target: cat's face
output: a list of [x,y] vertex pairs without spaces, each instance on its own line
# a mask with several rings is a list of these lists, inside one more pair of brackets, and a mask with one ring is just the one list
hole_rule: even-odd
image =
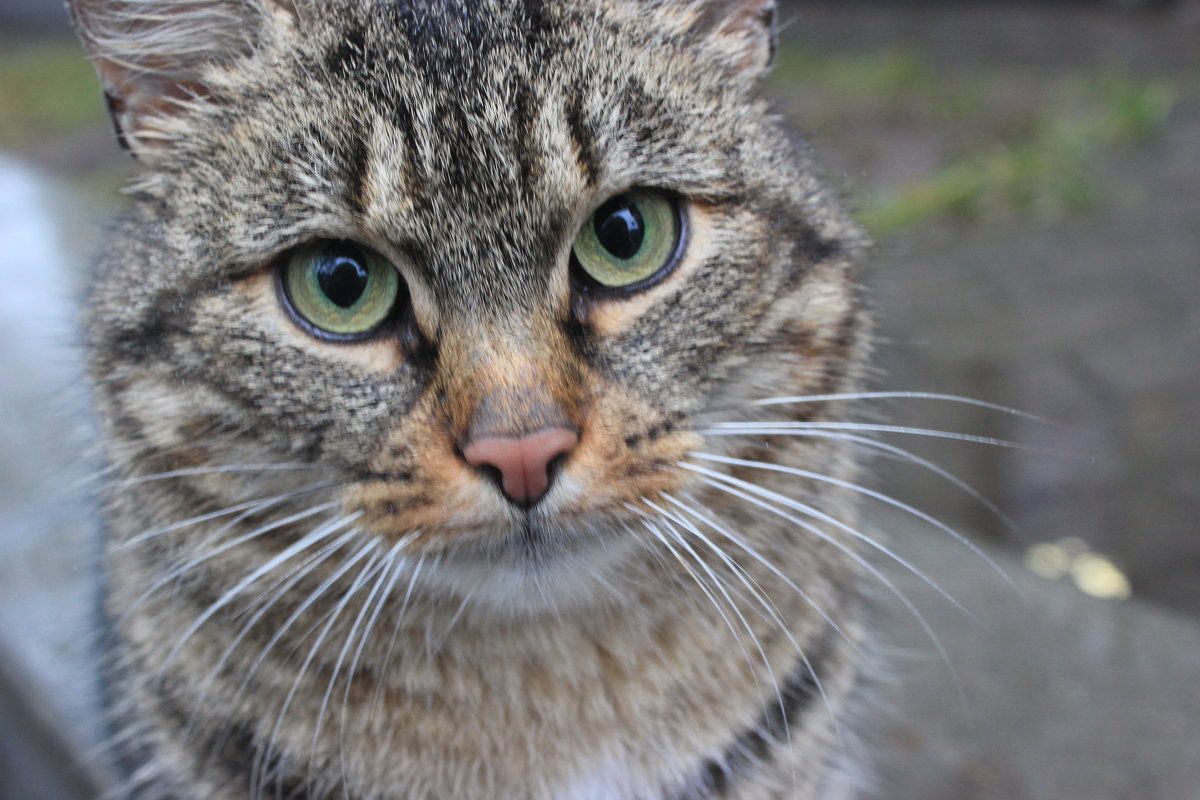
[[[93,349],[110,427],[137,472],[196,468],[196,489],[223,505],[274,496],[318,483],[362,536],[470,557],[512,549],[526,553],[622,540],[642,501],[686,489],[692,474],[675,466],[703,441],[697,424],[714,417],[746,418],[745,403],[763,395],[830,391],[843,379],[857,308],[844,273],[857,238],[753,95],[760,19],[726,27],[707,6],[732,14],[749,3],[580,2],[494,3],[487,13],[463,14],[454,2],[342,4],[319,17],[302,3],[265,6],[237,57],[202,74],[202,99],[189,108],[158,102],[152,124],[168,141],[126,129],[148,164],[132,216],[94,291]],[[475,458],[471,446],[484,440],[524,439],[555,431],[554,444]],[[507,472],[540,472],[548,485],[514,499]],[[292,468],[200,475],[204,468],[269,464]]]

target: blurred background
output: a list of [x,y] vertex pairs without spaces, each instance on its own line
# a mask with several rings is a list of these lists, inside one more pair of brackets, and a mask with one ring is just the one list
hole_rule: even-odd
[[[983,494],[1000,512],[911,460],[877,459],[871,485],[934,516],[995,554],[1034,606],[986,588],[987,566],[949,561],[938,543],[907,545],[975,611],[1002,608],[990,631],[1011,631],[1014,638],[949,631],[951,653],[968,674],[1025,647],[1017,670],[989,685],[970,725],[958,719],[890,729],[891,746],[910,755],[882,769],[890,798],[1200,798],[1200,756],[1169,758],[1200,740],[1200,415],[1200,0],[785,2],[777,65],[767,87],[778,108],[813,144],[828,176],[877,241],[863,277],[876,309],[879,338],[871,389],[957,394],[1017,408],[1046,421],[936,400],[865,401],[862,420],[1011,441],[1012,447],[901,433],[884,440],[944,469]],[[16,288],[0,304],[0,444],[0,800],[89,797],[102,768],[64,769],[45,753],[78,753],[99,739],[94,687],[79,678],[88,660],[93,532],[86,495],[86,418],[70,324],[73,295],[131,166],[112,139],[97,83],[69,30],[60,0],[0,0],[0,268]],[[1080,686],[1089,688],[1062,713],[1073,742],[1086,725],[1089,745],[1068,751],[1048,742],[1054,721],[1015,713],[990,741],[978,717],[1021,702],[1046,714]],[[910,716],[945,716],[946,675],[889,702]],[[880,527],[900,541],[929,542],[928,529],[879,508]],[[1135,705],[1155,729],[1143,753],[1133,741]],[[56,297],[56,306],[30,313],[38,297]]]

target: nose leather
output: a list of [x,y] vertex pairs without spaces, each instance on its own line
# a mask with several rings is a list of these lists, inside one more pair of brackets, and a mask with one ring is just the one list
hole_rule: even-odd
[[479,468],[490,467],[499,472],[502,492],[514,503],[521,506],[531,506],[540,500],[549,489],[551,478],[550,471],[552,463],[556,458],[569,454],[578,443],[578,435],[572,430],[556,427],[541,430],[519,436],[490,436],[473,441],[463,451],[464,458],[471,465]]

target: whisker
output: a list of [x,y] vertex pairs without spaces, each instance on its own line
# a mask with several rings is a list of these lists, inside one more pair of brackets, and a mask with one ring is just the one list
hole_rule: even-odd
[[[740,537],[734,534],[726,527],[715,521],[715,514],[706,509],[711,516],[706,516],[690,506],[685,504],[668,494],[663,493],[664,497],[684,511],[700,520],[729,540],[770,571],[796,593],[836,632],[854,649],[858,652],[858,644],[812,598],[809,594],[786,575],[775,565],[751,547]],[[701,504],[692,497],[688,500],[703,508]]]
[[146,532],[117,544],[116,549],[124,549],[135,546],[155,537],[243,511],[248,511],[248,513],[234,520],[234,524],[265,509],[280,504],[300,495],[339,485],[338,481],[323,481],[295,490],[276,495],[265,499],[248,501],[216,511],[210,512]]
[[[842,735],[841,727],[823,685],[806,653],[793,636],[777,607],[759,583],[739,564],[689,521],[662,508],[653,502],[645,500],[650,506],[668,518],[683,526],[696,537],[723,562],[745,587],[749,595],[760,604],[767,613],[768,619],[774,623],[792,646],[812,677],[840,739]],[[786,708],[780,690],[780,685],[768,663],[768,671],[775,686],[781,714],[788,742],[791,742],[790,726],[787,720]],[[760,646],[759,649],[766,665],[766,657]],[[678,503],[664,493],[664,497]]]
[[[397,564],[394,558],[408,542],[402,541],[379,558],[378,572],[372,571],[371,575],[378,575],[370,591],[364,601],[347,635],[335,663],[322,700],[314,728],[310,750],[310,763],[315,763],[318,744],[327,708],[343,664],[355,642],[358,631],[383,586],[390,584],[389,576]],[[347,674],[346,694],[348,695],[353,672]],[[360,646],[354,660],[363,650]]]
[[[671,537],[692,556],[693,561],[701,567],[724,598],[728,607],[732,610],[751,641],[767,674],[783,719],[788,742],[791,742],[790,728],[786,720],[786,706],[782,693],[782,682],[778,679],[757,635],[738,605],[730,595],[725,582],[713,570],[687,541],[669,519],[665,518],[662,521]],[[748,662],[756,688],[761,694],[762,690],[753,662]],[[648,499],[642,500],[663,514],[662,508]],[[786,627],[780,622],[781,627],[787,635]]]
[[[336,501],[318,505],[267,524],[206,551],[201,555],[169,571],[140,595],[122,612],[121,619],[125,619],[154,594],[186,573],[206,562],[234,548],[257,538],[267,533],[337,507]],[[218,536],[238,521],[236,520],[213,533]]]
[[[357,531],[350,531],[324,547],[296,568],[287,576],[270,587],[254,601],[244,609],[240,610],[236,616],[247,613],[251,607],[258,606],[250,619],[244,623],[221,657],[199,685],[198,698],[193,705],[194,710],[186,730],[191,730],[197,714],[204,704],[212,684],[239,644],[265,614],[300,581],[332,556],[339,549],[358,535]],[[219,747],[214,747],[208,758],[214,757]],[[239,691],[235,696],[234,703],[240,695]]]
[[688,454],[693,457],[716,462],[793,475],[844,488],[906,512],[946,533],[981,559],[1016,591],[1022,593],[1010,576],[989,556],[979,547],[957,531],[936,518],[910,505],[884,494],[851,482],[807,470],[758,461],[747,460],[693,451]]
[[322,469],[322,465],[309,463],[275,463],[267,464],[229,465],[210,467],[199,467],[185,468],[125,479],[116,483],[115,486],[124,487],[173,478],[180,477],[237,472],[251,472],[284,471],[314,469]]
[[[273,649],[294,624],[348,572],[370,551],[371,547],[360,547],[357,552],[349,557],[295,608],[290,615],[278,628],[267,643],[260,651],[254,662],[246,672],[235,693],[231,706],[236,704]],[[361,535],[357,530],[350,530],[329,546],[334,552],[346,543]],[[215,752],[220,749],[219,745],[212,748]]]
[[201,626],[240,593],[259,579],[307,548],[330,536],[338,530],[350,524],[360,516],[363,512],[355,512],[349,516],[322,526],[295,542],[261,565],[228,590],[197,617],[172,648],[163,662],[164,666],[174,660],[184,645]]
[[[375,688],[370,705],[366,712],[368,718],[375,714],[382,701],[384,686],[402,625],[405,619],[411,599],[425,563],[426,554],[420,553],[409,579],[407,588],[399,610],[393,623],[388,645],[382,664],[379,669]],[[384,727],[389,731],[387,743],[390,744],[393,728],[389,726]],[[420,533],[416,531],[414,536]]]
[[896,458],[919,466],[947,481],[979,503],[1012,531],[1019,531],[1020,527],[994,503],[973,486],[942,467],[905,449],[871,437],[842,433],[812,431],[802,435],[806,438],[824,438],[852,442],[890,455]]
[[759,406],[818,403],[822,402],[882,399],[915,399],[948,402],[982,408],[1043,423],[1053,424],[1048,420],[1021,410],[973,398],[942,393],[907,391],[877,391],[875,392],[855,392],[766,398],[750,401],[750,405]]
[[[886,546],[867,535],[809,505],[756,485],[713,470],[684,462],[676,462],[678,465],[722,482],[726,482],[740,487],[752,493],[796,510],[809,517],[824,522],[841,530],[887,556],[927,584],[954,606],[972,619],[978,621],[977,617],[921,570]],[[854,552],[814,526],[807,528],[829,543],[849,554]]]
[[[967,708],[966,695],[959,677],[940,638],[936,634],[926,619],[907,596],[885,575],[859,555],[811,524],[750,494],[740,491],[733,487],[708,479],[701,479],[714,488],[745,500],[765,510],[810,532],[834,546],[854,561],[889,590],[915,619],[938,652],[940,658],[950,674],[963,708]],[[777,493],[767,492],[773,495]]]
[[841,422],[801,422],[781,420],[763,421],[734,421],[715,423],[712,427],[701,430],[702,434],[717,436],[744,435],[798,435],[797,432],[820,430],[877,432],[945,439],[999,447],[1050,456],[1077,459],[1081,457],[1065,452],[1046,449],[998,438],[916,427],[865,423]]
[[[374,569],[381,559],[376,552],[378,545],[374,540],[370,540],[358,553],[349,560],[352,566],[370,554],[371,557],[354,580],[351,586],[330,613],[325,623],[296,674],[270,734],[267,738],[268,746],[264,750],[259,763],[264,767],[270,764],[283,722],[305,675],[326,637],[347,605],[364,583],[374,574]],[[263,794],[264,784],[252,781],[252,795]],[[255,773],[260,774],[256,768]]]
[[[341,783],[348,796],[348,774],[345,760],[346,732],[346,718],[349,702],[349,695],[363,651],[380,614],[393,593],[406,562],[401,553],[419,533],[413,532],[402,538],[384,557],[388,564],[380,578],[383,588],[375,608],[366,624],[348,669],[342,700],[342,705],[339,726],[339,762],[341,769]],[[371,604],[369,597],[364,606]]]
[[691,578],[706,597],[720,616],[730,632],[742,653],[745,660],[750,667],[757,687],[758,683],[756,672],[753,668],[754,663],[739,634],[717,598],[690,565],[664,535],[652,519],[646,514],[630,504],[626,504],[627,509],[641,514],[643,526],[662,544]]

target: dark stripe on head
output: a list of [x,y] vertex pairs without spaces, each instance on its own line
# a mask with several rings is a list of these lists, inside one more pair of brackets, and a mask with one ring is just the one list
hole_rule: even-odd
[[600,169],[600,162],[599,155],[596,151],[591,127],[584,118],[584,111],[581,101],[577,98],[568,100],[565,110],[566,121],[571,138],[575,146],[578,162],[590,186],[594,186],[598,180]]
[[346,182],[347,186],[346,201],[355,214],[361,217],[367,212],[366,183],[370,162],[368,148],[362,130],[355,130],[347,142],[347,150],[345,154]]

